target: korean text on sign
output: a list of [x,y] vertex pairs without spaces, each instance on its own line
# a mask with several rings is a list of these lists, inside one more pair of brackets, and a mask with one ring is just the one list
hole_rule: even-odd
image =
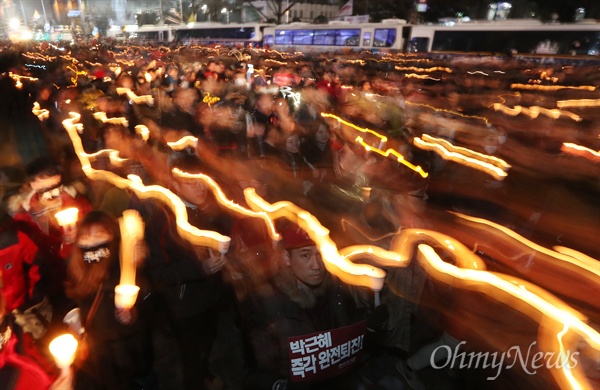
[[313,334],[289,338],[290,372],[293,381],[316,381],[336,375],[348,369],[356,363],[362,350],[366,325],[364,321],[353,325]]

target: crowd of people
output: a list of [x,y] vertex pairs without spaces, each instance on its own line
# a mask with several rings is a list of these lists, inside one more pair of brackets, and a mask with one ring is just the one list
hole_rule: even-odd
[[[2,165],[1,277],[0,380],[15,389],[375,389],[424,388],[438,380],[447,387],[468,385],[477,379],[461,377],[455,370],[437,370],[433,378],[418,373],[432,364],[422,349],[456,348],[465,329],[455,333],[443,308],[455,308],[453,289],[429,279],[418,265],[391,270],[381,293],[344,283],[326,264],[315,241],[293,221],[282,218],[275,221],[281,240],[273,240],[261,219],[236,214],[221,205],[205,181],[175,174],[175,170],[211,176],[232,201],[247,207],[244,190],[251,187],[266,202],[290,201],[317,217],[339,248],[363,243],[389,248],[394,233],[402,229],[430,227],[426,213],[429,182],[448,164],[413,146],[414,124],[425,120],[417,114],[407,115],[406,106],[423,98],[420,82],[401,77],[390,62],[371,61],[369,67],[343,57],[288,57],[284,54],[254,50],[197,47],[125,46],[98,42],[64,48],[47,44],[18,46],[4,50],[2,89],[8,108],[2,110],[12,130],[19,163]],[[161,185],[183,200],[190,225],[232,238],[227,254],[193,244],[180,237],[174,212],[161,200],[139,198],[134,191],[87,177],[63,123],[71,111],[82,114],[80,137],[86,154],[108,149],[119,150],[119,165],[107,156],[94,159],[92,168],[114,172],[124,178],[135,174],[147,185]],[[130,208],[140,213],[145,225],[143,249],[136,251],[138,298],[131,310],[115,307],[115,286],[119,284],[121,231],[117,220]],[[47,345],[58,334],[74,331],[62,319],[77,307],[82,327],[77,355],[67,378],[55,367]],[[475,175],[483,191],[470,201],[462,194],[455,207],[514,225],[517,217],[493,202],[493,195],[502,200],[502,186]],[[374,129],[386,137],[386,147],[401,151],[405,159],[431,173],[427,179],[396,161],[371,153],[356,140],[356,131],[325,112],[364,129]],[[477,128],[479,152],[493,154],[507,141],[504,129],[484,125]],[[79,221],[72,231],[58,225],[55,213],[70,207],[79,209]],[[378,148],[382,139],[364,131],[360,134],[371,148]],[[34,101],[49,115],[38,120],[31,111]],[[193,146],[174,147],[186,135],[198,140]],[[98,120],[94,114],[101,113],[123,121]],[[445,105],[459,105],[451,91]]]

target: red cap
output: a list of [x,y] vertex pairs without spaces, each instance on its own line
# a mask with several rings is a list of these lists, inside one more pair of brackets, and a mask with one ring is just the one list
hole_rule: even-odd
[[289,224],[281,234],[282,236],[284,249],[292,249],[317,245],[311,239],[305,230],[294,224]]

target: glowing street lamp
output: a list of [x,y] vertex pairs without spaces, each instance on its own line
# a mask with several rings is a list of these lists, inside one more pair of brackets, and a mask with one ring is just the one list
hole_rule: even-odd
[[230,12],[227,8],[223,8],[221,11],[222,14],[226,14],[227,25],[228,23],[229,25],[230,20],[229,19],[229,12]]

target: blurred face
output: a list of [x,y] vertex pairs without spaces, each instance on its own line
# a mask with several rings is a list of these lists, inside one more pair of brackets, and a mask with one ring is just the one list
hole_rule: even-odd
[[274,105],[274,101],[273,97],[267,94],[261,94],[257,102],[256,103],[256,108],[261,112],[266,115],[271,115],[273,112]]
[[100,225],[93,225],[88,228],[90,229],[82,230],[80,233],[76,243],[83,255],[83,260],[88,263],[97,262],[109,258],[111,254],[110,251],[111,242],[113,239],[113,234]]
[[289,153],[298,153],[300,148],[300,139],[298,135],[295,134],[290,136],[286,139],[286,145],[285,143],[286,151]]
[[286,262],[297,279],[308,287],[317,287],[323,283],[326,274],[326,270],[320,254],[316,246],[301,247],[303,248],[291,249],[286,251]]
[[41,202],[49,206],[60,202],[60,196],[63,190],[62,181],[61,175],[56,175],[50,176],[37,177],[30,181],[30,185],[33,191],[37,193]]
[[288,104],[286,100],[284,99],[277,99],[276,103],[275,104],[275,111],[277,115],[281,117],[290,115],[290,109]]
[[183,178],[178,180],[175,184],[175,188],[179,196],[189,203],[198,206],[202,205],[206,202],[207,198],[208,192],[206,185],[200,180],[194,179]]
[[325,126],[320,126],[315,135],[315,138],[318,144],[325,144],[329,142],[330,134],[328,130]]

